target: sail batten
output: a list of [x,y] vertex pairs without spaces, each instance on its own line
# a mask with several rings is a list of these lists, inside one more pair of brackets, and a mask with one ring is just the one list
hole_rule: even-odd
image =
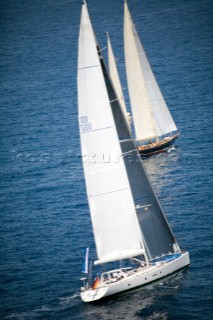
[[113,190],[108,192],[102,193],[97,194],[89,195],[90,198],[94,197],[103,196],[103,195],[115,193],[124,191],[125,190],[129,190],[127,188],[123,188],[121,189]]

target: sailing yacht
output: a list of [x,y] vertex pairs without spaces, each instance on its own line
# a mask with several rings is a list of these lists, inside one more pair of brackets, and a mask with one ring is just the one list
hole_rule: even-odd
[[138,35],[129,10],[126,0],[124,2],[124,49],[127,81],[134,126],[136,139],[135,142],[140,153],[145,156],[167,150],[174,142],[178,138],[179,134],[178,130],[170,113],[153,73]]
[[[94,282],[91,281],[91,267],[88,267],[89,259],[89,249],[87,249],[83,272],[87,275],[82,279],[81,297],[84,302],[90,302],[146,284],[175,272],[189,265],[189,253],[181,250],[168,223],[154,192],[142,163],[139,153],[132,139],[126,118],[122,109],[120,103],[105,66],[104,60],[91,23],[86,2],[84,0],[82,7],[79,37],[78,58],[78,105],[79,125],[82,155],[87,194],[96,248],[97,258],[92,264],[100,269]],[[113,267],[119,262],[119,267]],[[101,271],[105,266],[105,272]],[[104,156],[107,155],[107,162]]]

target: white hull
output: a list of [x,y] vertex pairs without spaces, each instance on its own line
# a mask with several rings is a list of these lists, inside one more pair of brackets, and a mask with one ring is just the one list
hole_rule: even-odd
[[179,270],[185,267],[190,264],[189,256],[188,252],[183,252],[180,257],[170,262],[161,262],[154,266],[151,265],[146,267],[142,267],[138,269],[136,269],[134,273],[116,282],[107,284],[102,284],[96,289],[91,288],[81,292],[81,297],[84,302],[90,302],[95,301],[108,296],[140,286],[145,285],[151,282],[166,276]]

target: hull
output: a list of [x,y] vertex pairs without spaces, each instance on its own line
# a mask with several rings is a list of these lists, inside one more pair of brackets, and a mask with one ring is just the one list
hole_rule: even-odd
[[164,152],[170,148],[173,144],[176,139],[178,138],[179,134],[179,133],[171,137],[165,138],[164,140],[151,143],[147,145],[139,146],[137,148],[141,156],[150,156],[159,153]]
[[81,297],[84,302],[89,302],[96,301],[102,298],[112,295],[147,284],[171,274],[189,265],[190,263],[189,256],[188,252],[184,252],[176,259],[169,262],[160,262],[155,265],[148,266],[139,268],[134,270],[133,274],[131,274],[124,278],[116,282],[107,284],[102,284],[96,289],[91,288],[81,292]]

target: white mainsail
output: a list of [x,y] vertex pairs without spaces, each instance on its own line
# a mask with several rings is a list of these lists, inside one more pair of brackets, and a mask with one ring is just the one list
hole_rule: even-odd
[[127,111],[125,102],[122,90],[118,72],[114,54],[113,51],[109,35],[107,32],[107,39],[108,57],[108,61],[110,78],[111,78],[113,85],[118,97],[120,105],[126,118],[129,128],[130,128],[130,117],[128,112]]
[[[88,13],[86,4],[84,3],[82,10],[79,40],[78,65],[78,88],[79,122],[82,153],[87,192],[98,258],[97,264],[131,257],[138,255],[144,252],[144,248],[140,229],[125,167],[119,142],[104,78],[101,66],[101,56]],[[111,158],[107,161],[103,160],[106,156]]]
[[139,38],[130,14],[126,0],[124,6],[124,43],[125,57],[127,80],[131,105],[136,137],[136,141],[142,141],[162,136],[169,133],[178,130],[173,120],[162,95],[151,68],[148,61],[142,45]]

